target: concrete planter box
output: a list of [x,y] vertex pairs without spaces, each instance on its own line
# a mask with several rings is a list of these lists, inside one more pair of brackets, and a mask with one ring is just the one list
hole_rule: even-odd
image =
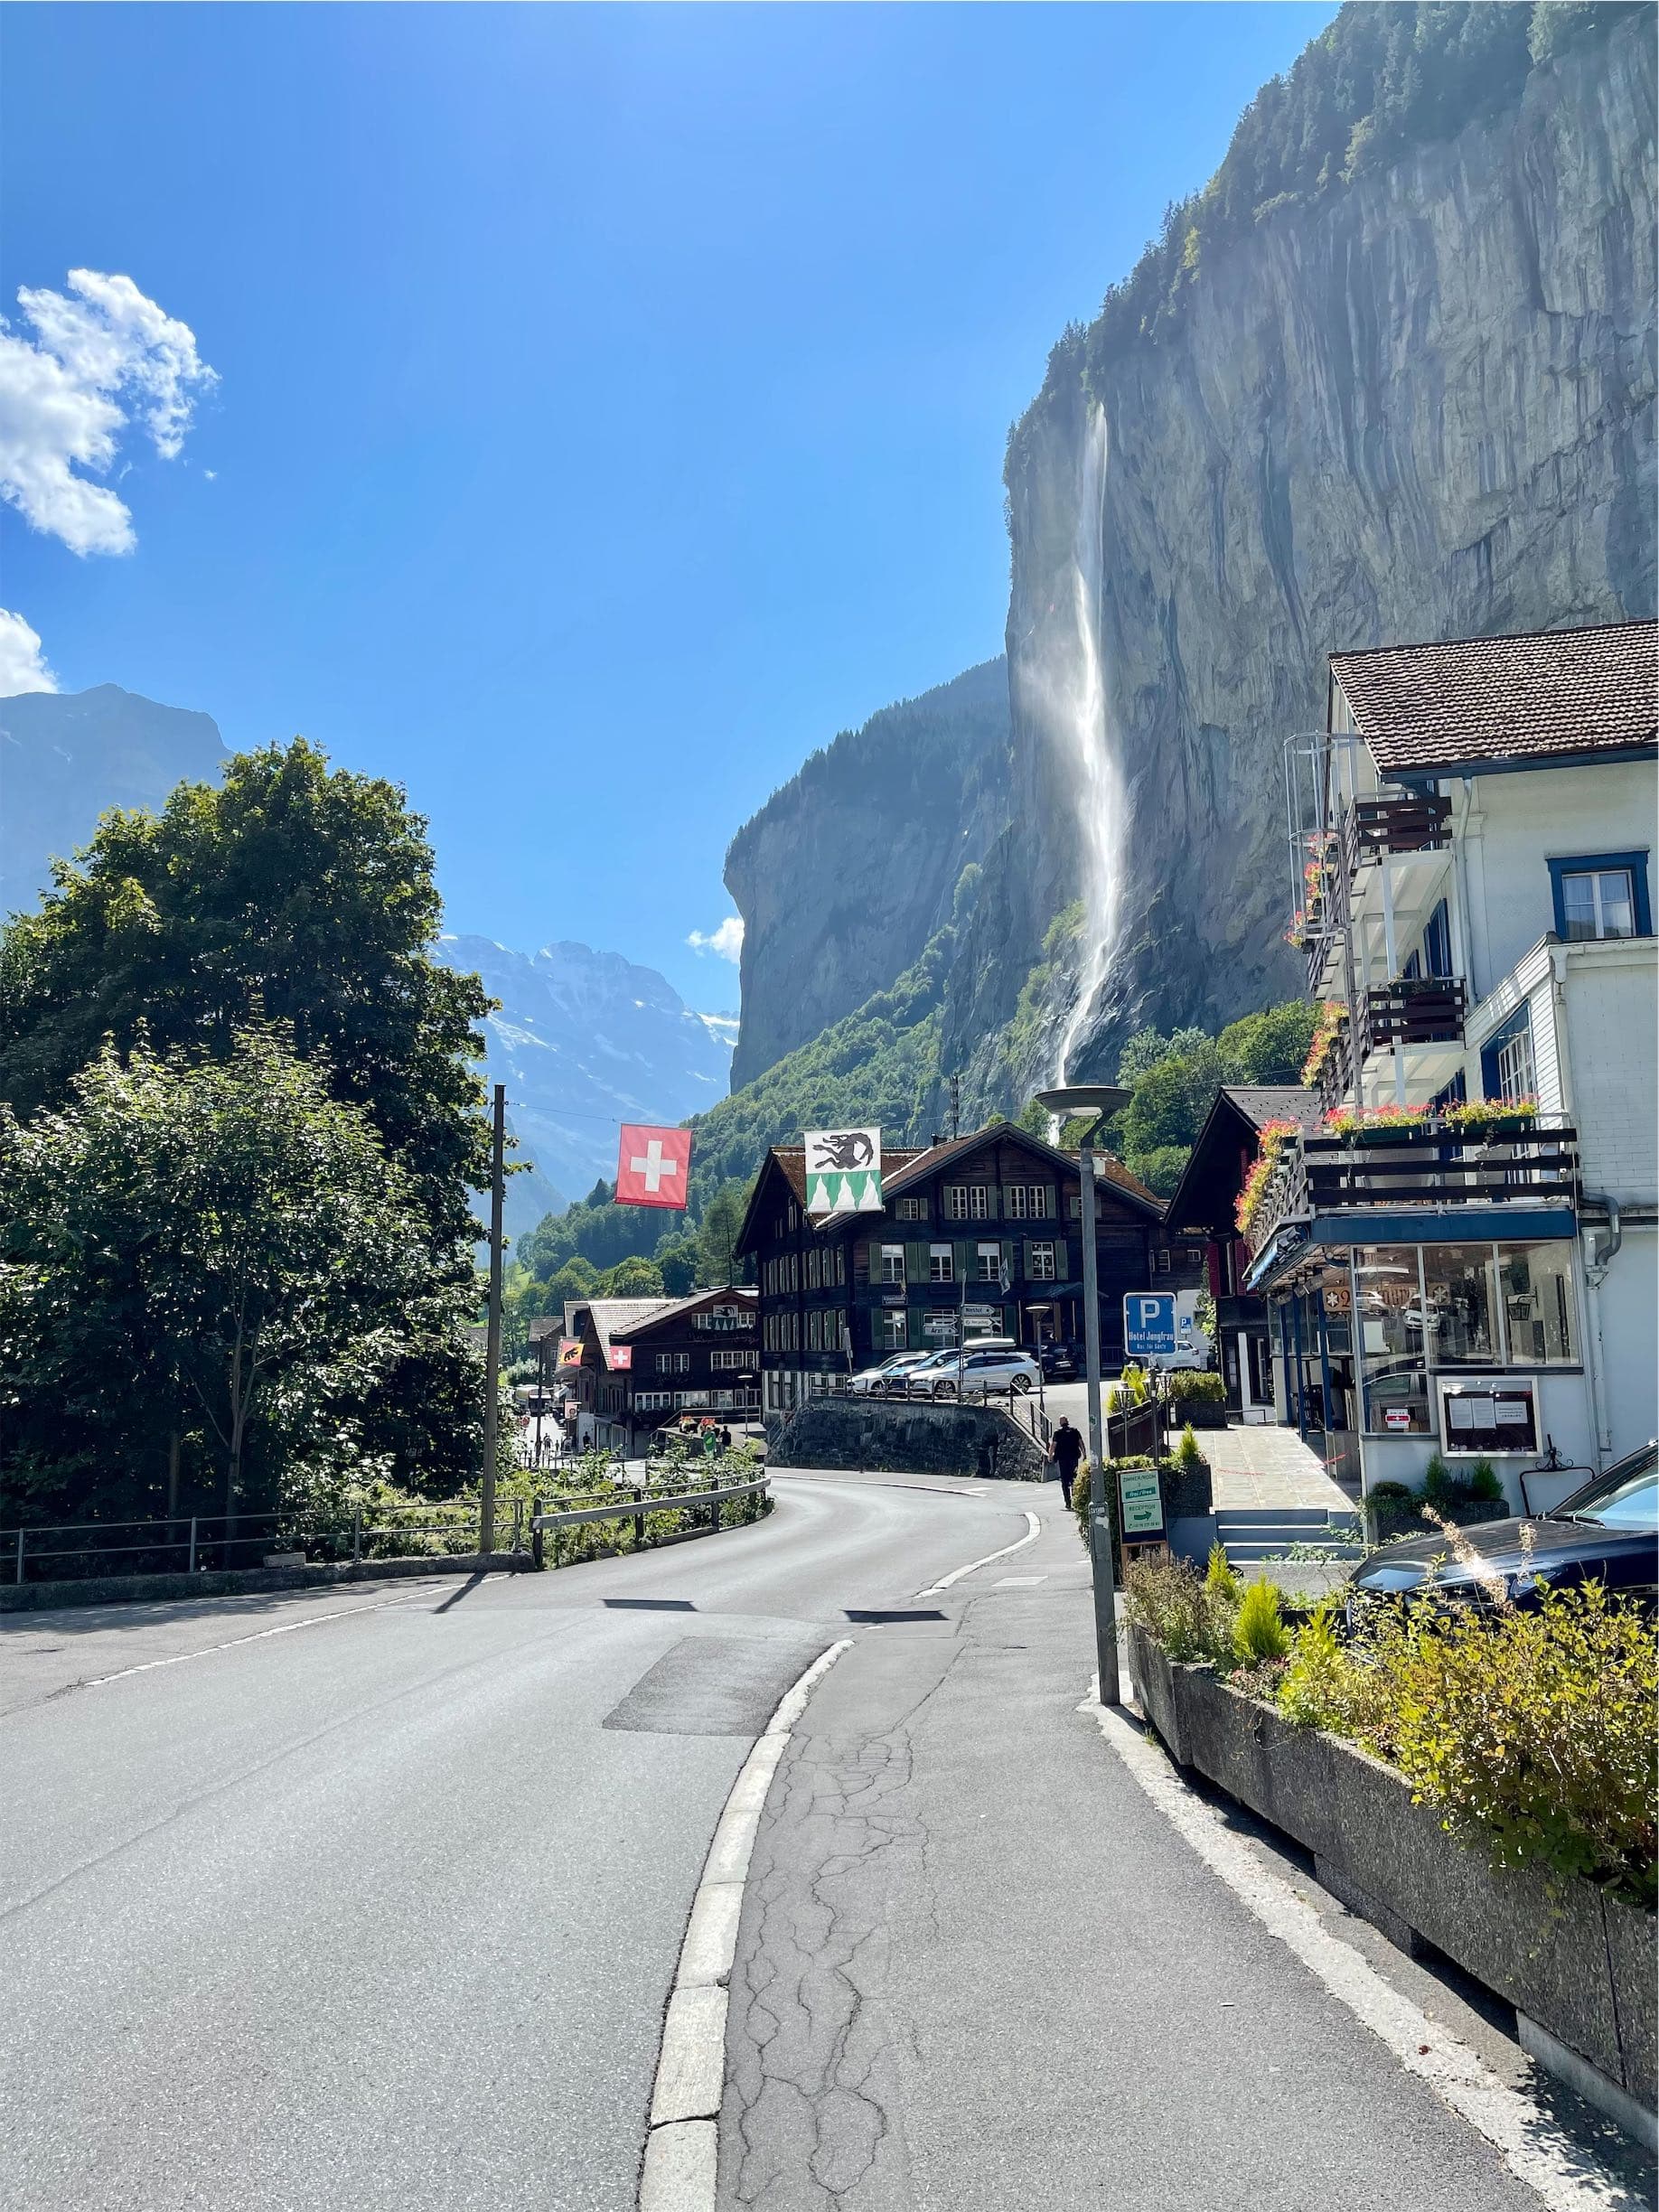
[[1229,1426],[1228,1409],[1224,1401],[1201,1398],[1172,1399],[1169,1410],[1170,1427],[1177,1435],[1182,1426],[1190,1425],[1195,1431],[1223,1429]]
[[1231,1691],[1206,1668],[1174,1664],[1143,1630],[1129,1629],[1130,1665],[1143,1711],[1178,1763],[1189,1766],[1313,1852],[1321,1883],[1405,1949],[1425,1941],[1504,1999],[1650,2114],[1656,2086],[1654,1917],[1581,1879],[1553,1887],[1541,1872],[1495,1870],[1482,1851],[1448,1835],[1434,1807],[1412,1804],[1410,1784],[1392,1768],[1331,1736],[1293,1727],[1272,1708]]

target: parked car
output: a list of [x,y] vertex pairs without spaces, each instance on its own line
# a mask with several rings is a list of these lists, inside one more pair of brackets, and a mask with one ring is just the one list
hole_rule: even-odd
[[1066,1340],[1052,1340],[1042,1344],[1038,1356],[1043,1375],[1049,1381],[1064,1381],[1073,1379],[1083,1373],[1085,1362],[1083,1348]]
[[994,1394],[1022,1394],[1037,1388],[1042,1376],[1037,1360],[1029,1353],[1010,1346],[989,1348],[976,1345],[964,1348],[960,1359],[951,1358],[935,1371],[931,1391],[935,1401],[955,1398],[982,1401]]
[[1432,1585],[1437,1596],[1463,1602],[1490,1602],[1495,1575],[1502,1576],[1513,1603],[1535,1607],[1544,1584],[1558,1589],[1595,1579],[1612,1595],[1635,1599],[1653,1609],[1659,1599],[1659,1446],[1650,1440],[1544,1514],[1474,1524],[1458,1532],[1475,1561],[1457,1559],[1443,1533],[1386,1544],[1364,1559],[1349,1577],[1348,1620],[1365,1597],[1395,1597]]
[[935,1355],[927,1352],[905,1352],[894,1354],[876,1365],[853,1374],[847,1385],[851,1392],[862,1394],[900,1394],[904,1378],[917,1366],[931,1360]]

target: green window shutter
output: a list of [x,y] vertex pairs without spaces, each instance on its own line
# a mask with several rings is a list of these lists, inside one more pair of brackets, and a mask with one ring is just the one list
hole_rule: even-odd
[[1034,1274],[1032,1241],[1026,1239],[1023,1245],[1023,1254],[1022,1264],[1024,1276],[1027,1282],[1032,1281]]
[[910,1281],[925,1283],[929,1278],[929,1247],[925,1242],[906,1242],[905,1251],[906,1273]]
[[1070,1250],[1069,1240],[1062,1238],[1055,1241],[1055,1265],[1057,1280],[1070,1280]]
[[907,1311],[907,1348],[915,1351],[924,1349],[926,1343],[922,1331],[922,1310],[912,1306]]
[[1017,1276],[1017,1257],[1015,1242],[1010,1240],[1003,1240],[1000,1249],[1003,1271],[1012,1284]]
[[969,1241],[955,1243],[953,1262],[956,1280],[960,1283],[972,1280],[977,1273],[977,1244]]

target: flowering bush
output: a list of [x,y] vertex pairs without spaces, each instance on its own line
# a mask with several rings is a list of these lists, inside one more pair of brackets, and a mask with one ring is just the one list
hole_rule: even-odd
[[1324,1001],[1320,1005],[1307,1059],[1299,1079],[1304,1086],[1312,1087],[1317,1082],[1320,1073],[1347,1020],[1347,1010],[1339,1001]]
[[1529,1095],[1517,1098],[1458,1101],[1445,1109],[1442,1117],[1449,1127],[1463,1132],[1476,1133],[1497,1121],[1514,1120],[1534,1120],[1539,1113],[1536,1098]]
[[1349,1104],[1330,1110],[1322,1117],[1322,1125],[1330,1135],[1345,1136],[1360,1133],[1368,1129],[1411,1127],[1424,1124],[1431,1118],[1427,1106],[1387,1102],[1357,1110]]
[[1248,1237],[1275,1166],[1286,1149],[1289,1139],[1298,1133],[1298,1124],[1289,1120],[1273,1120],[1264,1124],[1260,1133],[1258,1153],[1249,1170],[1235,1205],[1235,1223],[1241,1236]]

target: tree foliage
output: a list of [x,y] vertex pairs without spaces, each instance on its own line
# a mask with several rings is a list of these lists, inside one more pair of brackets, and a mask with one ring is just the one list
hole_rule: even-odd
[[160,815],[118,810],[107,814],[76,861],[54,863],[54,886],[38,913],[13,919],[0,940],[0,1092],[23,1118],[69,1098],[72,1081],[108,1036],[124,1051],[144,1032],[155,1050],[227,1059],[241,1026],[266,1019],[285,1024],[297,1055],[324,1067],[334,1097],[368,1113],[392,1159],[415,1180],[439,1246],[467,1231],[466,1186],[487,1187],[489,1131],[472,1062],[483,1049],[476,1026],[490,1007],[477,977],[455,973],[429,955],[442,916],[425,825],[389,783],[329,768],[322,752],[299,739],[232,757],[219,787],[182,783]]
[[[0,1373],[5,1378],[4,1477],[32,1518],[136,1518],[163,1509],[269,1512],[345,1476],[389,1473],[388,1456],[377,1450],[370,1409],[409,1346],[409,1312],[431,1298],[429,1224],[415,1179],[390,1159],[369,1115],[332,1097],[323,1065],[296,1057],[285,1030],[274,1025],[232,1030],[222,1060],[135,1045],[125,1061],[109,1046],[70,1083],[70,1099],[23,1122],[0,1108]],[[445,1317],[457,1345],[465,1307],[455,1296]]]

